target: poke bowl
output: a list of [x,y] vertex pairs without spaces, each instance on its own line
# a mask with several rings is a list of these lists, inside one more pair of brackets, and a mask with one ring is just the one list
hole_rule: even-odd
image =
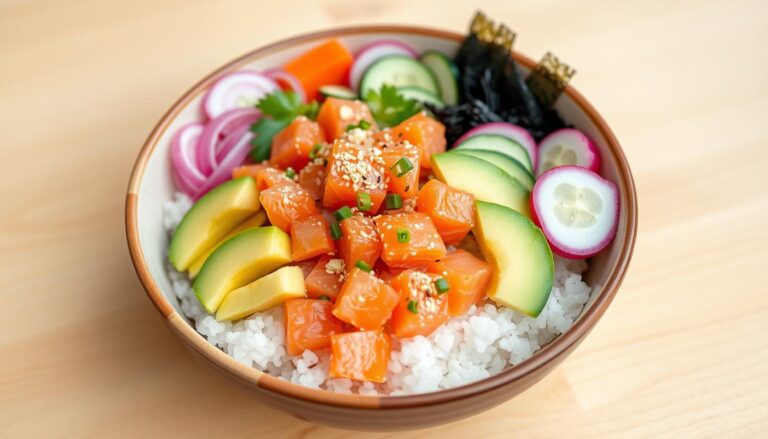
[[[468,39],[460,33],[409,26],[364,26],[316,32],[288,39],[251,51],[216,70],[187,91],[159,121],[141,150],[131,175],[126,202],[126,231],[132,262],[149,297],[173,332],[197,359],[249,389],[256,398],[302,419],[342,428],[362,430],[400,430],[436,425],[467,417],[507,401],[543,378],[578,346],[605,312],[624,278],[635,242],[637,211],[634,183],[621,147],[603,119],[573,87],[565,85],[539,124],[523,116],[517,124],[486,117],[473,104],[460,108],[467,90],[449,91],[462,68],[460,52]],[[535,61],[505,49],[523,79],[537,69]],[[304,74],[315,63],[323,66],[320,73]]]

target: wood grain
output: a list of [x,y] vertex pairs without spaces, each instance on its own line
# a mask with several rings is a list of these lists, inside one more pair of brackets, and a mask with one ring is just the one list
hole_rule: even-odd
[[635,175],[640,208],[639,238],[630,272],[613,305],[591,335],[560,368],[528,392],[489,412],[451,425],[414,432],[413,436],[570,437],[756,437],[768,434],[768,286],[759,280],[768,259],[768,59],[762,46],[768,37],[768,3],[759,0],[610,2],[601,0],[487,1],[450,5],[438,0],[285,2],[234,1],[0,1],[0,159],[0,295],[0,437],[160,436],[359,437],[355,434],[301,422],[252,400],[246,393],[193,361],[167,329],[143,293],[127,256],[123,225],[124,192],[135,155],[152,126],[179,94],[214,67],[252,48],[286,36],[337,25],[367,23],[416,23],[462,31],[476,6],[503,20],[519,33],[516,48],[536,58],[550,49],[579,70],[572,83],[601,111],[623,145]]

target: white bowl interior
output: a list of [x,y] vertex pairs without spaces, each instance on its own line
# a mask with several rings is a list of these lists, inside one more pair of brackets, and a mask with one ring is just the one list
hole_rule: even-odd
[[[168,125],[160,136],[154,151],[148,159],[138,190],[137,221],[139,243],[152,277],[164,295],[180,315],[179,302],[173,293],[170,281],[165,270],[166,251],[168,243],[168,237],[163,227],[163,205],[176,191],[171,172],[170,145],[173,134],[182,126],[201,119],[200,107],[202,96],[202,92],[186,105]],[[627,220],[626,204],[627,200],[626,189],[619,181],[617,159],[608,147],[606,139],[592,120],[570,97],[564,94],[555,105],[565,121],[589,135],[601,150],[603,161],[601,175],[620,185],[622,206],[617,237],[626,234]],[[419,50],[436,49],[452,55],[459,45],[456,41],[434,36],[399,33],[359,33],[338,37],[347,47],[354,51],[368,43],[381,38],[394,38],[409,43]],[[622,247],[615,242],[593,260],[591,265],[604,267],[600,270],[590,270],[586,278],[595,289],[587,306],[591,305],[607,279],[612,264],[607,262],[617,260]],[[303,42],[254,60],[240,67],[244,69],[264,70],[282,65],[288,60],[324,40],[319,40]]]

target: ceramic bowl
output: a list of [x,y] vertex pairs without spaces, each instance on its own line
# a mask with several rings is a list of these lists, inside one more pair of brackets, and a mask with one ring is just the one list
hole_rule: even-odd
[[[177,128],[198,118],[201,99],[207,87],[221,75],[240,69],[250,68],[260,70],[282,65],[286,61],[328,38],[337,38],[353,50],[380,38],[400,39],[420,50],[433,49],[454,53],[464,35],[420,27],[386,26],[365,26],[316,32],[284,40],[252,51],[226,64],[196,84],[177,101],[156,125],[140,152],[132,173],[126,201],[126,229],[130,253],[137,273],[150,299],[175,334],[200,361],[251,390],[254,396],[265,403],[305,420],[342,428],[365,430],[392,430],[418,428],[450,422],[484,411],[513,397],[539,381],[568,356],[587,335],[607,309],[622,282],[630,260],[636,235],[637,209],[635,188],[629,167],[620,146],[606,123],[590,104],[572,87],[567,88],[555,106],[564,119],[593,138],[603,155],[602,174],[619,186],[621,197],[620,220],[615,240],[608,248],[591,260],[586,279],[595,288],[590,301],[571,329],[535,354],[531,359],[489,378],[457,388],[415,396],[383,397],[339,394],[300,386],[240,364],[206,341],[182,315],[164,267],[168,237],[162,225],[163,203],[170,199],[174,191],[170,157],[170,139]],[[515,59],[525,71],[535,64],[528,58],[515,52]]]

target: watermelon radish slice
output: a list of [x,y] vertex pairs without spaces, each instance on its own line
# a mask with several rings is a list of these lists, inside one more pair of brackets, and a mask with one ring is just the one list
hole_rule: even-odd
[[364,73],[374,62],[385,56],[392,55],[404,55],[415,59],[419,55],[414,48],[400,41],[394,40],[385,40],[376,41],[365,46],[356,53],[354,61],[350,69],[349,80],[350,87],[354,90],[359,90],[360,83]]
[[212,119],[230,110],[253,107],[263,97],[280,89],[277,83],[272,79],[258,72],[252,71],[239,71],[222,76],[213,84],[203,98],[202,106],[205,114]]
[[607,246],[614,237],[617,229],[620,203],[618,190],[615,184],[601,177],[597,174],[585,168],[577,166],[560,166],[547,171],[537,179],[531,197],[531,210],[534,222],[541,227],[554,252],[566,258],[581,259],[595,255]]
[[491,134],[500,135],[509,138],[524,147],[527,151],[534,169],[537,169],[538,151],[537,145],[534,139],[527,130],[515,124],[503,122],[492,122],[476,126],[464,134],[455,142],[454,146],[459,144],[471,137],[483,134]]
[[596,146],[588,137],[578,130],[570,128],[565,128],[553,132],[546,136],[539,144],[539,154],[538,165],[535,169],[538,176],[557,166],[572,165],[583,167],[595,172],[599,171],[601,161],[599,152]]

